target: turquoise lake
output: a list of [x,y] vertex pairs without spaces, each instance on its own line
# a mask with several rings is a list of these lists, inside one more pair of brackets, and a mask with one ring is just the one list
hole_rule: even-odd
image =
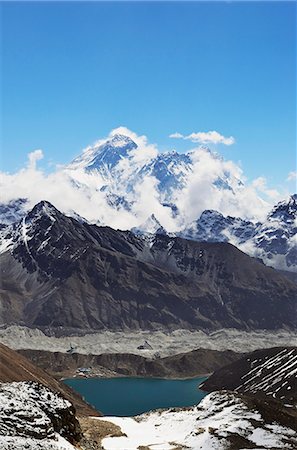
[[174,380],[151,378],[133,378],[121,377],[119,378],[77,378],[64,380],[65,383],[83,396],[86,401],[107,416],[133,416],[153,409],[173,407],[191,406],[199,403],[206,393],[198,389],[199,384],[207,378],[203,377],[183,380]]

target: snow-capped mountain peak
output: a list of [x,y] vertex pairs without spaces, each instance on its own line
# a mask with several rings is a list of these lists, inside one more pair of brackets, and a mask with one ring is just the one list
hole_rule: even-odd
[[137,146],[133,140],[128,136],[121,134],[114,134],[110,140],[110,143],[115,147],[124,147],[125,145],[129,145],[132,143],[136,145],[134,145],[135,147]]
[[274,220],[275,219],[280,220],[287,223],[294,223],[297,217],[296,213],[297,209],[297,194],[294,194],[290,196],[288,200],[284,200],[278,203],[272,210],[269,214],[268,216],[268,220],[270,219]]
[[120,134],[116,134],[111,137],[103,141],[102,140],[97,142],[92,146],[88,147],[82,154],[73,160],[71,164],[67,166],[67,169],[82,169],[87,171],[91,171],[95,170],[100,172],[103,167],[105,172],[115,167],[122,158],[128,157],[130,151],[137,148],[137,144],[128,136]]
[[131,231],[135,234],[167,234],[166,231],[154,214],[153,214],[149,217],[148,217],[146,221],[137,227],[133,228],[132,229]]
[[[98,188],[102,189],[103,185],[107,197],[113,195],[129,198],[129,203],[137,201],[133,197],[137,194],[136,187],[149,180],[154,184],[158,200],[162,203],[173,203],[183,189],[187,187],[194,172],[197,176],[201,170],[201,177],[207,165],[224,165],[223,159],[217,154],[212,152],[209,148],[202,146],[184,153],[174,151],[158,152],[155,146],[148,144],[146,140],[127,134],[123,131],[110,134],[107,139],[101,140],[89,147],[69,165],[65,168],[71,178],[77,179],[78,172],[91,175],[98,178]],[[239,186],[243,183],[232,175],[229,170],[223,169],[213,180],[213,186],[215,190],[220,191],[228,190],[232,193],[234,188]]]
[[54,216],[58,213],[58,210],[49,202],[45,200],[42,200],[34,206],[34,208],[29,212],[28,217],[29,219],[44,216],[49,217],[52,221],[56,220]]
[[295,271],[297,266],[297,243],[296,239],[297,233],[297,195],[295,194],[288,199],[278,203],[267,216],[267,219],[263,223],[250,221],[237,217],[225,216],[216,211],[212,211],[208,210],[204,211],[198,219],[185,227],[179,234],[182,237],[194,240],[203,241],[208,241],[229,242],[251,255],[261,259],[268,265],[284,270]]

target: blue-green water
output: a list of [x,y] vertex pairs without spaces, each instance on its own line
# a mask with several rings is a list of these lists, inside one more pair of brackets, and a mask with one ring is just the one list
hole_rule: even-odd
[[206,393],[198,389],[199,384],[203,382],[206,378],[197,378],[182,380],[174,380],[150,378],[132,378],[122,377],[120,378],[80,378],[64,380],[66,384],[83,396],[85,400],[105,415],[114,416],[133,416],[153,409],[160,408],[190,406],[199,403]]

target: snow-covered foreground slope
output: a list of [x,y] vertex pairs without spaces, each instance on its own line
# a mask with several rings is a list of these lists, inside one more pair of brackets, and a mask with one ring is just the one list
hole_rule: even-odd
[[80,435],[80,427],[74,415],[74,409],[70,402],[39,383],[27,381],[26,382],[0,383],[0,446],[1,450],[8,450],[12,449],[19,450],[27,449],[28,450],[42,449],[51,450],[72,450],[75,448],[69,441],[75,442]]
[[[297,449],[297,439],[296,430],[278,423],[276,418],[272,421],[265,419],[259,411],[246,399],[232,392],[222,391],[207,395],[198,406],[185,409],[174,409],[156,411],[132,418],[107,417],[108,421],[118,425],[127,436],[105,438],[102,442],[104,450],[137,450],[144,448],[148,450],[174,450],[184,448],[195,450],[226,450],[230,448],[237,449]],[[99,418],[98,420],[107,420]]]
[[1,450],[56,450],[76,450],[76,448],[65,439],[61,437],[57,432],[53,438],[49,439],[38,439],[16,436],[0,436],[0,446]]

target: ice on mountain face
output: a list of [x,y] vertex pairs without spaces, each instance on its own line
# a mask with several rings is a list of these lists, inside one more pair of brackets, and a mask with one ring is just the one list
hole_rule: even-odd
[[82,168],[87,171],[91,171],[95,170],[101,173],[102,177],[108,179],[107,173],[117,165],[121,159],[128,157],[130,151],[137,148],[137,144],[133,140],[126,136],[120,135],[114,135],[113,137],[104,142],[89,148],[80,156],[75,159],[68,167],[68,169],[75,169]]
[[256,255],[260,257],[270,265],[286,270],[295,270],[297,267],[297,195],[295,194],[290,197],[288,201],[283,201],[277,204],[268,215],[266,221],[258,227],[257,232],[253,239],[253,243],[256,250]]
[[160,234],[167,234],[166,231],[158,220],[153,213],[143,224],[141,224],[137,227],[132,228],[131,231],[135,234],[141,235],[146,234],[153,234],[151,235]]
[[127,211],[131,211],[132,205],[124,196],[111,193],[107,191],[106,196],[107,204],[117,210],[123,209]]
[[238,218],[231,217],[229,216],[225,217],[219,212],[210,210],[206,210],[201,215],[199,219],[195,221],[183,230],[180,234],[183,237],[199,241],[220,242],[230,242],[235,245],[239,245],[249,239],[253,237],[256,231],[256,225],[249,221]]
[[238,217],[224,216],[217,211],[205,210],[197,220],[188,225],[177,234],[185,238],[199,241],[220,242],[229,242],[251,256],[261,259],[267,264],[273,267],[285,270],[290,270],[294,271],[297,267],[297,204],[296,200],[297,196],[293,194],[288,201],[284,201],[275,206],[272,211],[268,214],[266,221],[262,223],[249,221]]
[[6,203],[0,203],[0,224],[3,225],[9,225],[18,221],[25,215],[27,211],[29,206],[28,203],[29,203],[27,199],[24,199],[20,198],[18,199],[12,200]]
[[161,153],[154,159],[139,170],[138,175],[140,178],[148,175],[154,177],[158,182],[158,188],[165,198],[170,198],[174,190],[183,188],[186,184],[188,174],[192,172],[192,160],[188,154],[180,154],[176,152]]
[[293,224],[295,223],[296,227],[296,220],[297,198],[297,194],[292,194],[287,202],[285,199],[284,201],[280,202],[273,208],[271,212],[268,216],[268,220],[278,219],[279,220],[286,223]]
[[18,222],[9,225],[0,231],[0,254],[9,250],[13,251],[14,247],[21,243],[24,247],[29,257],[34,264],[34,258],[31,253],[30,246],[30,241],[32,237],[37,235],[45,230],[45,234],[47,235],[47,239],[40,246],[38,251],[42,252],[50,237],[50,233],[53,226],[56,221],[56,215],[58,212],[49,202],[43,201],[36,205],[33,209]]

